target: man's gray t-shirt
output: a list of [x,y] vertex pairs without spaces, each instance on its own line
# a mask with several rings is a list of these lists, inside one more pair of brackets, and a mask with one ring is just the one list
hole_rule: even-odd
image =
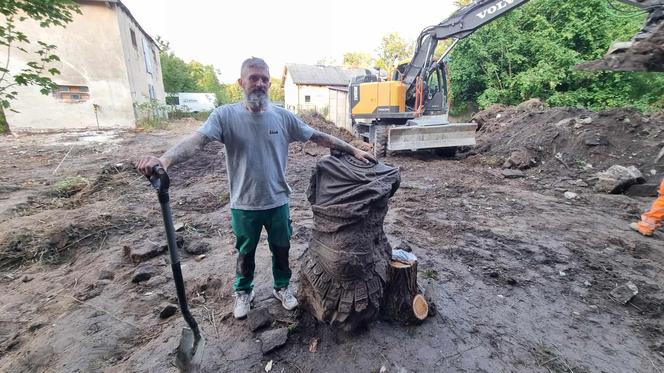
[[289,143],[296,141],[304,142],[310,139],[315,131],[287,110],[271,105],[264,112],[256,113],[250,112],[243,103],[220,106],[213,111],[206,122],[197,131],[213,140],[223,143],[226,149],[226,164],[230,187],[230,207],[234,209],[253,210],[266,210],[287,204],[291,190],[286,180],[286,173]]

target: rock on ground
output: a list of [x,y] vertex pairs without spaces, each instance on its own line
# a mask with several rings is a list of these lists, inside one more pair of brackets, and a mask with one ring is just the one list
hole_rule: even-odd
[[508,179],[521,178],[525,177],[525,173],[524,172],[520,170],[509,169],[505,169],[501,171],[501,172],[504,177]]
[[165,319],[169,317],[174,315],[177,311],[178,307],[172,304],[164,304],[161,306],[161,310],[159,316],[161,319]]
[[608,170],[600,172],[596,174],[597,180],[593,190],[597,192],[603,192],[613,194],[620,193],[632,185],[645,182],[645,180],[639,170],[633,166],[626,167],[618,165],[613,165]]
[[288,328],[278,328],[280,329],[270,330],[262,333],[259,338],[262,343],[261,349],[264,355],[282,346],[287,342],[288,334]]
[[272,322],[272,317],[268,311],[268,309],[264,307],[261,308],[253,309],[248,312],[247,317],[247,323],[251,331],[255,331],[262,328],[269,326]]
[[136,264],[141,263],[156,257],[166,252],[168,246],[158,246],[147,243],[145,246],[136,248],[128,246],[124,246],[124,251],[129,257],[132,263]]
[[134,275],[131,282],[138,283],[149,280],[156,272],[155,267],[149,264],[143,264],[136,268]]

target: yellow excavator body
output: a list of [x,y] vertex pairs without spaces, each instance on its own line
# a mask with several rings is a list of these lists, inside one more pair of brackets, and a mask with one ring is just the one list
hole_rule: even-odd
[[400,113],[405,112],[405,103],[406,85],[399,81],[384,81],[382,82],[368,82],[351,86],[351,112],[353,116],[362,115],[368,115],[378,113]]

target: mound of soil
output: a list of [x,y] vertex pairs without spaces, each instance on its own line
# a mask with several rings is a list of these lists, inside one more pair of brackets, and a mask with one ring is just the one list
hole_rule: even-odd
[[545,177],[591,178],[596,173],[607,169],[613,165],[635,166],[647,177],[658,179],[664,170],[664,164],[654,162],[664,143],[664,123],[661,114],[645,115],[633,109],[613,109],[599,112],[567,107],[546,108],[531,100],[516,107],[496,105],[478,113],[474,118],[479,124],[478,145],[474,151],[480,154],[484,163],[502,168],[535,169]]
[[349,131],[343,128],[339,127],[334,123],[326,119],[317,113],[304,113],[299,115],[301,119],[315,129],[338,138],[364,151],[371,151],[372,148],[370,144],[364,142],[354,137],[354,135]]

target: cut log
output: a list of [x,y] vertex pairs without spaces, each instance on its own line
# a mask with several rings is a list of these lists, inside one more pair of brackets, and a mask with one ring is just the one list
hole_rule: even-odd
[[412,307],[414,315],[418,320],[423,321],[428,315],[428,308],[429,310],[428,304],[425,298],[422,294],[419,294],[414,297]]
[[419,292],[417,282],[417,262],[410,265],[395,261],[391,261],[388,267],[388,281],[383,302],[383,314],[386,318],[399,321],[406,323],[418,323],[423,321],[428,315],[428,305],[426,299]]

